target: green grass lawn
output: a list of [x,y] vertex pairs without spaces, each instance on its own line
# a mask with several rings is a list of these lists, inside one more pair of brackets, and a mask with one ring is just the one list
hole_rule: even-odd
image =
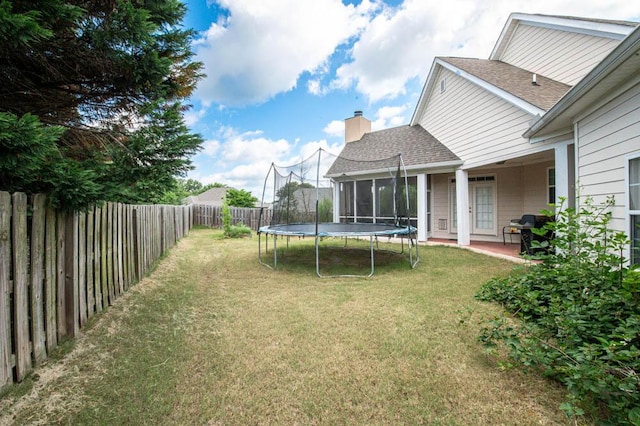
[[[452,247],[420,247],[420,265],[412,271],[405,256],[383,255],[377,258],[376,274],[370,279],[339,278],[317,279],[311,239],[290,241],[289,251],[280,254],[278,270],[270,270],[257,263],[257,239],[222,240],[220,231],[197,229],[179,243],[151,274],[106,312],[95,319],[66,354],[37,370],[26,382],[5,394],[0,402],[0,424],[51,423],[78,424],[439,424],[445,425],[546,424],[570,424],[559,408],[564,390],[552,383],[516,370],[502,371],[484,352],[476,338],[481,320],[500,313],[497,307],[473,301],[473,293],[491,276],[507,274],[514,264]],[[368,251],[356,250],[342,252],[327,246],[322,266],[340,269],[341,257],[356,267],[360,256],[368,270]]]

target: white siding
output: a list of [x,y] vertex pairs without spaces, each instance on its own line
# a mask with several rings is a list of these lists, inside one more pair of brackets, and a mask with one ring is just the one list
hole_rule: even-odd
[[500,60],[529,71],[537,73],[569,85],[574,85],[581,79],[611,51],[620,42],[616,40],[528,25],[519,24]]
[[578,133],[579,137],[577,146],[578,166],[578,182],[580,189],[581,200],[591,196],[596,203],[602,202],[610,195],[615,195],[616,205],[612,211],[613,215],[612,226],[621,231],[625,231],[625,211],[627,203],[625,198],[626,188],[625,171],[626,155],[640,151],[640,84],[632,88],[578,122]]
[[554,166],[553,162],[524,166],[523,170],[523,214],[539,214],[542,209],[549,209],[548,202],[547,169]]
[[[419,123],[465,162],[465,169],[493,163],[506,159],[525,155],[541,148],[541,146],[533,146],[521,136],[528,127],[532,116],[463,78],[441,67],[435,85]],[[445,93],[440,93],[440,82],[442,78],[447,78],[447,87]]]

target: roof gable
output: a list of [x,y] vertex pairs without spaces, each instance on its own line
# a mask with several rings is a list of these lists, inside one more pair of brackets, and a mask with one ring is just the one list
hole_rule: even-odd
[[[457,156],[420,125],[406,125],[367,133],[358,141],[350,142],[346,144],[340,155],[332,165],[327,173],[328,176],[337,176],[348,173],[370,171],[372,165],[366,162],[389,158],[401,154],[405,167],[432,165],[439,163],[459,162],[460,160]],[[356,161],[345,161],[340,158],[348,159]]]
[[624,39],[639,23],[628,21],[596,19],[554,15],[516,13],[512,13],[509,17],[493,49],[489,58],[495,60],[500,60],[504,51],[506,50],[514,34],[520,25],[537,26],[561,31],[577,33],[618,40]]
[[530,138],[545,139],[551,137],[559,132],[564,132],[571,129],[576,116],[586,109],[598,103],[607,101],[607,97],[624,88],[624,84],[629,81],[636,84],[640,69],[640,27],[638,27],[622,42],[597,66],[559,100],[547,113],[534,122],[523,136]]

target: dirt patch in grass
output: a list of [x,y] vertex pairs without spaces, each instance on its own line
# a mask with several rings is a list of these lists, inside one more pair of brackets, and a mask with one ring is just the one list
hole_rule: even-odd
[[[370,279],[335,278],[322,280],[315,276],[315,262],[309,240],[292,242],[275,271],[257,264],[257,239],[219,240],[219,231],[195,230],[164,259],[155,272],[89,325],[70,353],[60,361],[52,361],[36,372],[40,378],[24,396],[13,390],[0,401],[0,423],[167,424],[570,424],[559,408],[563,391],[551,382],[515,371],[500,371],[476,341],[480,318],[500,314],[496,307],[475,302],[472,294],[490,276],[507,273],[512,264],[462,250],[443,247],[421,247],[421,263],[412,271],[406,259],[383,255],[376,263],[376,275]],[[326,266],[353,267],[357,253],[330,250]],[[368,251],[364,251],[365,271],[368,267]]]

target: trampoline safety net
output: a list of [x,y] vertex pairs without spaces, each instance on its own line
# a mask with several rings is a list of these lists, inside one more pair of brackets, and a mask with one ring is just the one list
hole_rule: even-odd
[[[381,235],[403,235],[409,246],[410,263],[413,268],[418,260],[417,245],[413,239],[416,230],[410,221],[411,201],[415,201],[401,155],[380,159],[363,161],[334,155],[320,148],[313,154],[298,163],[286,166],[271,165],[264,182],[258,235],[260,244],[259,259],[262,264],[273,268],[277,265],[276,248],[277,236],[316,236],[316,261],[318,257],[318,238],[327,236],[338,237],[369,236],[371,240],[371,276],[374,270],[373,249],[373,239]],[[264,252],[268,251],[268,235],[272,235],[274,242],[273,252],[274,258],[271,264],[263,263],[261,238],[264,234],[265,240]],[[317,262],[317,275],[322,276]]]

